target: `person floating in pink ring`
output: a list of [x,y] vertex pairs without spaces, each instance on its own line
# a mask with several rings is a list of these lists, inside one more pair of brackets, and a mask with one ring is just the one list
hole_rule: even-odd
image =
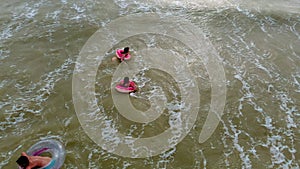
[[122,81],[117,84],[115,88],[118,92],[125,93],[129,93],[137,91],[137,86],[134,81],[130,81],[128,77],[125,77]]
[[116,57],[112,58],[112,62],[113,61],[117,59],[121,60],[120,61],[128,60],[132,57],[131,56],[129,53],[129,47],[125,47],[124,49],[117,49],[116,52]]

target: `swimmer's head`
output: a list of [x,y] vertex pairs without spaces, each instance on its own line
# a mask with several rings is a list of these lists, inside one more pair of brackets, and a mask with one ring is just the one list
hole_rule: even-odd
[[129,52],[129,47],[125,47],[123,53],[125,54]]
[[127,77],[124,78],[124,83],[127,84],[125,83],[129,83],[129,78]]
[[18,165],[24,169],[29,165],[29,161],[27,157],[25,156],[20,156],[18,160],[16,161]]

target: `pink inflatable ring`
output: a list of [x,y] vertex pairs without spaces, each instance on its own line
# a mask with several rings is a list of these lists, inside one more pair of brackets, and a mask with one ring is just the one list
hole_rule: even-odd
[[128,87],[125,87],[121,85],[120,84],[115,87],[116,90],[121,93],[129,93],[134,92],[138,89],[137,88],[136,84],[132,81],[131,82],[130,80],[129,85]]

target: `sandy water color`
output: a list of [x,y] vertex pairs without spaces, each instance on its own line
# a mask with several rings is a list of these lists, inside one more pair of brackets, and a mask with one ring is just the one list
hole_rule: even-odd
[[[41,0],[24,2],[3,0],[0,7],[0,134],[0,168],[9,169],[18,167],[15,162],[21,153],[40,140],[54,139],[64,143],[66,150],[66,158],[62,168],[177,168],[300,168],[300,112],[300,4],[297,0],[275,1],[189,0],[174,1],[166,0],[121,0],[99,1],[95,0],[79,1],[71,0],[49,1]],[[128,95],[117,93],[113,87],[124,76],[128,76],[138,84],[138,92]],[[111,61],[116,49],[130,46],[132,60],[120,64]]]

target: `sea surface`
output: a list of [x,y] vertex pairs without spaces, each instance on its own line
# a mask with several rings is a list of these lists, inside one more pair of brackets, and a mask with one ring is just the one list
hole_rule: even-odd
[[[300,0],[246,0],[242,1],[224,0],[138,0],[50,0],[21,1],[13,0],[2,0],[0,8],[0,168],[7,169],[17,168],[16,161],[22,151],[26,151],[33,144],[44,139],[55,139],[60,141],[66,146],[66,158],[62,169],[102,168],[106,169],[157,168],[174,169],[205,168],[209,169],[220,168],[285,168],[300,168]],[[194,60],[195,67],[192,71],[199,86],[200,106],[196,122],[190,132],[179,144],[156,156],[144,158],[131,158],[119,156],[104,149],[93,141],[82,128],[74,108],[72,93],[72,79],[76,61],[82,48],[93,34],[116,19],[130,15],[143,16],[150,12],[163,17],[174,16],[187,20],[197,27],[211,43],[218,54],[226,76],[226,100],[223,115],[217,128],[209,139],[203,143],[198,142],[199,134],[210,109],[212,88],[209,76],[201,60]],[[112,76],[119,64],[111,61],[115,49],[130,45],[133,55],[141,49],[153,46],[170,50],[185,50],[186,46],[165,36],[149,34],[142,34],[115,43],[111,50],[106,53],[99,67],[95,87],[95,95],[98,101],[98,105],[105,114],[106,122],[110,129],[137,137],[152,136],[162,132],[170,126],[170,112],[166,111],[162,116],[148,126],[131,122],[120,115],[112,100],[111,93]],[[168,109],[176,113],[181,105],[177,82],[168,74],[155,70],[142,70],[135,78],[139,88],[139,92],[129,95],[133,103],[139,110],[146,111],[149,107],[149,99],[155,95],[155,90],[164,91]],[[144,26],[153,24],[145,16]],[[115,137],[109,133],[107,137]]]

